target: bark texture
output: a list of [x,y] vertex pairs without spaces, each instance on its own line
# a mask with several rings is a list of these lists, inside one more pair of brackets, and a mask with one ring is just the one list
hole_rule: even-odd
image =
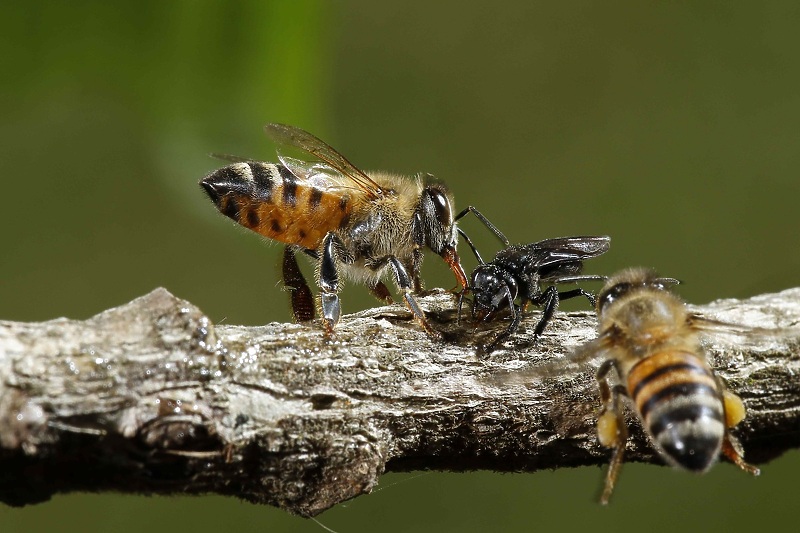
[[[319,325],[271,324],[262,327],[214,326],[194,305],[161,289],[84,321],[60,319],[42,323],[0,322],[0,501],[16,506],[44,501],[56,493],[74,491],[168,494],[225,493],[308,517],[372,489],[382,472],[420,469],[525,471],[607,463],[610,453],[597,445],[594,427],[598,404],[594,367],[566,365],[560,375],[533,379],[531,369],[554,364],[595,334],[596,321],[591,312],[558,313],[538,345],[528,339],[539,313],[531,311],[513,340],[489,356],[477,355],[474,345],[508,324],[502,321],[476,332],[469,321],[456,322],[453,295],[435,291],[420,300],[435,326],[445,332],[446,342],[431,341],[401,306],[376,308],[342,318],[335,339],[326,339]],[[749,417],[735,430],[751,462],[763,463],[800,444],[800,340],[800,288],[741,301],[726,300],[693,309],[720,320],[776,330],[774,334],[707,338],[709,358],[718,373],[746,403]],[[625,460],[662,463],[630,415],[632,434]]]

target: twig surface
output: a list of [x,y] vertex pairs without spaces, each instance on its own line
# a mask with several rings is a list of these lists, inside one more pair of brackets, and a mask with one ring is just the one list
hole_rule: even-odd
[[[376,308],[342,318],[333,341],[325,338],[319,325],[271,324],[261,327],[215,326],[194,306],[159,288],[148,295],[84,321],[60,319],[42,323],[0,322],[0,501],[17,506],[47,500],[52,494],[71,491],[234,495],[310,517],[373,488],[382,472],[419,469],[524,471],[606,463],[610,453],[597,445],[594,426],[598,403],[593,367],[571,368],[559,376],[531,381],[515,378],[538,365],[551,365],[594,336],[596,321],[591,312],[557,313],[540,343],[532,345],[528,336],[539,314],[529,312],[518,335],[490,356],[477,355],[473,344],[507,325],[503,320],[493,325],[495,331],[474,331],[468,319],[456,324],[452,294],[436,291],[421,299],[434,325],[446,332],[447,342],[432,342],[400,306]],[[800,444],[800,343],[795,332],[800,319],[800,288],[740,301],[726,300],[693,309],[716,319],[763,328],[787,328],[770,335],[708,338],[708,356],[721,377],[746,401],[749,416],[736,430],[751,462],[765,462]],[[626,460],[661,463],[634,422]]]

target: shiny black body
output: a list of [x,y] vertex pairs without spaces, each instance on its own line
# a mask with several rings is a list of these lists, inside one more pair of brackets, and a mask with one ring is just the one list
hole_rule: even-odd
[[[604,254],[610,248],[610,236],[580,236],[548,239],[525,245],[508,245],[496,255],[492,261],[480,265],[473,271],[470,282],[470,288],[473,293],[472,316],[481,321],[489,320],[500,310],[507,307],[510,311],[512,320],[508,328],[483,349],[489,353],[512,335],[519,327],[523,310],[530,303],[543,308],[542,316],[534,331],[535,339],[540,336],[557,308],[560,300],[584,295],[594,307],[595,303],[594,296],[580,288],[562,292],[557,291],[556,284],[591,280],[605,280],[603,276],[581,275],[584,260]],[[467,239],[468,244],[475,250],[471,242]],[[482,262],[477,250],[476,257]],[[503,234],[497,234],[504,240]],[[542,285],[550,285],[543,289]]]

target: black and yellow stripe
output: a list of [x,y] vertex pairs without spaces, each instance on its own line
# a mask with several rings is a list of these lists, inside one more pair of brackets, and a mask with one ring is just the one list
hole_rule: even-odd
[[306,181],[298,178],[283,165],[251,161],[232,164],[215,171],[202,180],[200,184],[221,212],[241,225],[269,238],[308,249],[317,249],[327,233],[341,228],[349,222],[352,206],[349,195],[341,190],[328,190],[313,186]]
[[711,370],[703,360],[688,352],[674,350],[658,352],[641,360],[628,372],[627,389],[651,437],[672,463],[692,471],[703,472],[712,465],[719,453],[725,433],[724,410],[720,388]]

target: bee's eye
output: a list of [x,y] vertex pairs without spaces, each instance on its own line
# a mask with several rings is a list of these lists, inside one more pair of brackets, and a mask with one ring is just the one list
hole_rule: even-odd
[[436,217],[440,224],[444,226],[450,226],[452,223],[452,217],[450,203],[447,197],[440,191],[433,190],[430,194],[431,201],[433,202]]
[[630,291],[632,287],[632,284],[627,282],[621,282],[614,285],[599,295],[598,304],[598,309],[604,309],[620,297]]

